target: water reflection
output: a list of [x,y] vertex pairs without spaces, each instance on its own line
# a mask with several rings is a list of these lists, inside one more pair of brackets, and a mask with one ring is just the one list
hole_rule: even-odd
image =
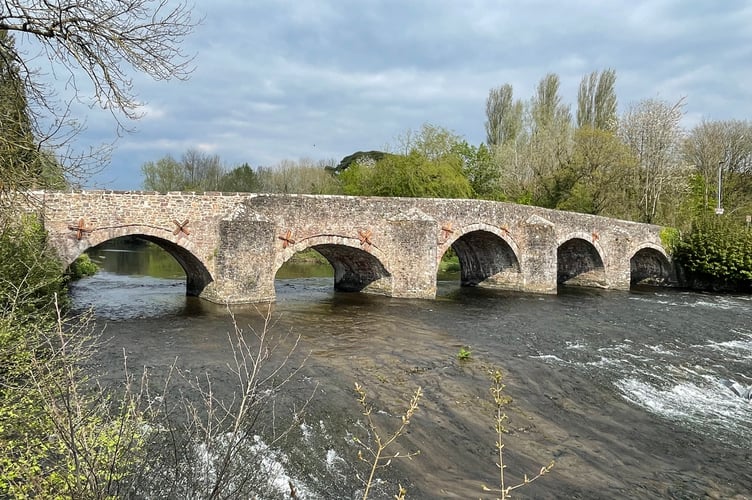
[[108,241],[87,251],[90,257],[103,271],[120,275],[148,276],[156,278],[166,278],[170,279],[185,278],[185,272],[175,259],[157,245],[134,237],[123,237]]

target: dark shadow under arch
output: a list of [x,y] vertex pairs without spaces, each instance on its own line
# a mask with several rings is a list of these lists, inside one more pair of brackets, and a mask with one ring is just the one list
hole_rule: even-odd
[[673,277],[672,267],[666,256],[661,252],[655,249],[647,247],[636,252],[630,260],[630,285],[668,285]]
[[494,233],[482,230],[477,230],[466,233],[452,243],[451,247],[457,255],[460,263],[460,278],[461,286],[483,286],[507,289],[517,289],[520,285],[521,275],[519,261],[514,251],[506,241]]
[[391,276],[379,259],[365,250],[345,245],[331,243],[317,244],[310,246],[327,260],[334,270],[334,290],[350,292],[365,291],[372,293],[387,294],[391,293]]
[[571,286],[596,287],[606,287],[607,283],[603,261],[596,247],[589,241],[579,238],[571,238],[557,247],[557,284]]

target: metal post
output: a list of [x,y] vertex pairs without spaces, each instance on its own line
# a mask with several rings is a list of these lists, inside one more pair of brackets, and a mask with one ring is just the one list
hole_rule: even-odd
[[718,165],[718,187],[717,206],[714,212],[718,215],[722,215],[724,213],[724,209],[722,207],[722,167],[725,161],[720,161]]

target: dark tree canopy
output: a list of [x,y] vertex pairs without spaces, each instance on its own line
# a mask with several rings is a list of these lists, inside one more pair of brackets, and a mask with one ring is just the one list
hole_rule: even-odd
[[373,150],[367,152],[359,151],[347,156],[343,158],[337,166],[333,169],[335,173],[339,173],[347,169],[354,163],[364,160],[370,160],[376,162],[381,160],[389,153]]

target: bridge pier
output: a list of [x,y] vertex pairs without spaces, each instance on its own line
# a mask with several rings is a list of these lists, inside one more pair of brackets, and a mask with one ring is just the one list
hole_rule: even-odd
[[232,304],[272,301],[275,297],[273,264],[275,255],[273,244],[275,240],[275,227],[273,223],[261,217],[239,217],[234,213],[230,218],[221,220],[219,224],[219,245],[215,252],[215,268],[214,281],[205,288],[200,297],[213,302]]
[[416,209],[412,209],[388,219],[386,240],[389,247],[389,252],[393,257],[390,263],[390,271],[392,275],[392,289],[390,295],[394,297],[411,298],[436,298],[436,278],[437,268],[436,221]]
[[557,261],[555,224],[537,215],[532,215],[522,223],[523,232],[522,237],[526,251],[520,256],[523,278],[520,291],[535,293],[555,294],[557,290]]

